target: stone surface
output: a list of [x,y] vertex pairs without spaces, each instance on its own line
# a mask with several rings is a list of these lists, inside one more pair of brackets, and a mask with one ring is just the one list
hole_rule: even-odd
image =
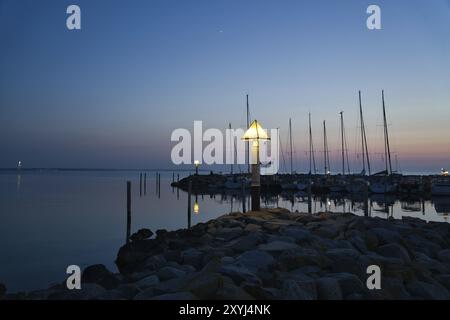
[[170,280],[170,279],[183,277],[186,273],[185,271],[173,267],[167,266],[162,268],[156,273],[156,274],[161,281]]
[[137,287],[138,287],[141,289],[145,289],[149,287],[157,285],[159,282],[159,278],[155,275],[151,275],[149,276],[144,278],[135,283]]

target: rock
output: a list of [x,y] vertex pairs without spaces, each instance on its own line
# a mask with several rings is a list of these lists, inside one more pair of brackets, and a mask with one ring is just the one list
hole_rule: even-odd
[[159,278],[155,275],[151,275],[149,276],[144,278],[135,283],[140,289],[144,289],[157,285],[159,282]]
[[400,234],[396,231],[390,230],[383,228],[372,228],[371,230],[376,236],[380,243],[381,244],[396,243],[401,242],[402,238]]
[[121,282],[115,277],[113,273],[108,270],[105,266],[101,264],[96,264],[98,265],[93,265],[88,267],[83,271],[81,279],[81,283],[96,283],[100,285],[104,288],[108,290],[116,288],[119,284]]
[[354,249],[342,248],[336,248],[328,250],[327,250],[325,254],[332,260],[334,260],[341,257],[346,257],[355,260],[360,256],[360,253]]
[[370,250],[374,250],[378,247],[379,243],[378,237],[377,236],[373,231],[369,230],[365,233],[365,243],[368,249]]
[[444,275],[438,275],[436,278],[436,280],[448,290],[450,290],[450,274],[446,274]]
[[368,252],[369,250],[366,244],[366,243],[361,236],[354,235],[350,237],[349,240],[351,243],[359,252],[364,254]]
[[328,274],[327,277],[330,277],[336,279],[339,284],[340,287],[343,295],[345,297],[354,293],[363,293],[365,289],[364,285],[361,281],[356,275],[348,273],[340,273]]
[[240,283],[245,282],[257,285],[261,285],[261,281],[256,275],[251,272],[246,268],[238,265],[232,264],[230,265],[226,265],[220,268],[219,272],[226,276],[230,277],[231,279],[239,285]]
[[267,269],[276,262],[273,256],[266,252],[261,250],[251,250],[245,252],[236,259],[236,264],[245,267],[252,272],[256,272],[261,269]]
[[116,264],[121,274],[133,273],[138,269],[142,267],[141,265],[148,257],[152,255],[152,250],[157,250],[160,246],[159,242],[153,239],[149,240],[142,240],[128,243],[120,248],[116,260]]
[[51,295],[61,293],[61,292],[66,290],[67,289],[62,287],[60,288],[52,288],[41,290],[33,291],[28,294],[26,298],[26,299],[33,300],[48,300]]
[[342,292],[339,283],[335,278],[328,277],[325,277],[318,279],[316,283],[318,295],[318,299],[321,300],[342,300],[343,298]]
[[167,262],[166,258],[162,255],[153,255],[155,256],[151,256],[145,260],[144,265],[144,267],[145,269],[156,270],[164,266]]
[[442,263],[429,257],[423,253],[419,252],[416,252],[414,262],[425,270],[430,272],[435,273],[445,274],[449,272],[449,268]]
[[242,289],[243,289],[253,297],[258,300],[274,300],[280,298],[281,295],[279,290],[275,288],[265,288],[258,285],[250,284],[245,282],[240,285]]
[[286,236],[293,238],[296,242],[300,244],[305,243],[310,243],[316,239],[316,236],[311,233],[312,232],[302,227],[296,226],[289,226],[284,228],[283,228],[280,233],[281,235]]
[[7,289],[5,285],[1,283],[0,284],[0,299],[4,297],[6,295]]
[[124,298],[127,299],[131,299],[141,292],[141,290],[136,285],[132,284],[121,284],[114,290],[116,290],[120,291]]
[[332,265],[332,261],[330,259],[314,250],[310,249],[298,249],[296,250],[289,250],[285,251],[277,258],[277,262],[282,270],[293,270],[301,267],[310,265],[317,266],[323,268],[328,267]]
[[261,226],[260,226],[256,224],[249,223],[244,229],[244,231],[251,232],[257,232],[261,230]]
[[259,244],[263,241],[263,237],[261,233],[257,232],[254,232],[235,240],[230,246],[233,250],[238,252],[242,252],[253,249]]
[[226,227],[224,228],[218,229],[216,233],[215,234],[215,238],[219,240],[228,241],[229,241],[242,235],[243,231],[241,227],[234,227],[230,228]]
[[218,273],[202,272],[189,279],[186,284],[180,287],[178,291],[188,291],[192,293],[196,296],[201,299],[211,299],[217,291],[217,290],[223,286],[224,280],[225,277]]
[[161,281],[169,280],[170,279],[182,277],[186,275],[186,272],[182,270],[173,267],[168,266],[161,268],[156,274]]
[[234,258],[229,256],[226,256],[221,258],[221,262],[225,265],[226,264],[231,264],[235,262],[235,259]]
[[133,300],[148,300],[152,299],[155,295],[155,288],[150,287],[140,292],[136,295],[134,296]]
[[404,248],[400,245],[396,243],[391,243],[378,247],[377,252],[381,255],[387,257],[396,258],[401,260],[405,263],[410,263],[411,259],[408,253],[405,248]]
[[406,285],[407,290],[410,292],[413,297],[429,300],[446,300],[450,298],[449,291],[440,285],[428,283],[421,281],[412,281]]
[[201,268],[204,254],[200,251],[196,249],[187,249],[181,253],[181,259],[183,264],[185,264],[193,266],[197,269]]
[[450,249],[446,249],[438,252],[437,255],[438,259],[443,262],[450,262]]
[[112,289],[114,290],[109,290],[100,295],[97,299],[100,300],[125,300],[127,299],[123,294],[122,292],[116,289]]
[[292,280],[286,280],[283,282],[282,291],[283,299],[288,300],[312,300],[313,298],[312,296],[298,285],[296,281]]
[[136,241],[143,240],[150,238],[153,234],[153,233],[151,230],[143,228],[143,229],[138,230],[138,231],[130,236],[130,240],[132,241]]
[[66,289],[52,294],[48,296],[48,300],[96,300],[106,293],[106,289],[95,283],[85,283],[80,290],[70,290]]
[[381,291],[383,295],[383,299],[406,300],[412,299],[410,295],[407,291],[404,285],[403,280],[395,278],[385,277],[383,276],[381,279],[381,290],[374,290],[377,291]]
[[190,292],[179,292],[177,293],[171,293],[155,296],[152,298],[150,299],[155,300],[197,300],[197,297]]
[[295,249],[299,248],[299,246],[293,243],[281,241],[275,241],[267,244],[263,244],[258,247],[261,250],[272,252],[289,250],[291,249]]
[[223,300],[254,300],[254,297],[252,296],[246,291],[242,288],[237,286],[230,280],[225,278],[225,279],[222,286],[218,289],[214,297],[214,299]]
[[339,234],[340,230],[339,226],[333,225],[325,225],[327,226],[322,226],[315,230],[314,229],[314,234],[320,237],[332,239],[336,238]]

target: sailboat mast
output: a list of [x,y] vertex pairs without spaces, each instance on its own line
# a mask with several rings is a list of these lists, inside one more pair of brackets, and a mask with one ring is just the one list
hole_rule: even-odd
[[390,148],[388,131],[387,124],[385,107],[384,90],[382,90],[382,95],[383,113],[384,125],[385,145],[385,152],[386,166],[386,170],[388,174],[392,174],[392,168],[391,159]]
[[[250,121],[249,104],[249,96],[247,93],[246,98],[246,111],[247,129],[248,129],[250,125]],[[248,141],[247,143],[246,154],[247,168],[247,172],[250,173],[250,161],[249,157],[250,145]]]
[[293,150],[292,135],[292,131],[291,118],[289,118],[289,130],[290,148],[290,169],[292,175],[293,173]]
[[309,174],[313,173],[312,172],[312,138],[311,121],[311,115],[309,112]]
[[309,127],[310,145],[310,173],[311,171],[311,158],[312,160],[313,167],[314,171],[314,174],[317,174],[317,171],[315,159],[314,146],[312,134],[311,118],[311,114],[309,112]]
[[230,167],[230,173],[233,174],[233,167],[234,161],[233,154],[234,148],[233,143],[232,145],[234,139],[233,139],[231,131],[232,127],[230,122],[229,125],[229,134],[230,138],[229,140],[230,156],[231,162],[232,160]]
[[370,163],[368,149],[366,134],[365,130],[363,114],[362,110],[361,95],[361,91],[359,91],[360,112],[361,124],[361,135],[362,143],[363,163],[363,170],[365,173],[365,159],[367,159],[368,174],[370,175],[371,173]]
[[323,123],[324,137],[324,165],[325,175],[327,175],[330,169],[329,161],[328,148],[327,138],[326,129],[326,122],[324,119]]
[[362,108],[361,95],[361,91],[359,91],[359,106],[360,110],[361,134],[362,152],[363,171],[364,175],[365,173],[365,159],[364,140],[363,117]]
[[345,161],[344,144],[344,130],[343,115],[343,111],[340,112],[341,128],[341,142],[342,160],[342,174],[345,175]]

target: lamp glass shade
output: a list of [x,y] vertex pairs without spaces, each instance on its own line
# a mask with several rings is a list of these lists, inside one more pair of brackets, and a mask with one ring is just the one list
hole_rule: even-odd
[[266,132],[261,126],[256,119],[251,124],[250,126],[245,133],[242,139],[247,141],[256,140],[270,140]]

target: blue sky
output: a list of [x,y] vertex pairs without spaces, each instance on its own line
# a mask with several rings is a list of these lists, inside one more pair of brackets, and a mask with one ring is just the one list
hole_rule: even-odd
[[[1,150],[0,167],[14,167],[19,158],[27,167],[103,167],[112,168],[167,167],[170,163],[170,132],[179,127],[192,129],[193,120],[203,120],[206,127],[245,126],[245,94],[250,94],[251,112],[266,128],[281,128],[284,142],[289,116],[293,119],[296,167],[299,172],[307,169],[307,114],[311,110],[318,155],[320,160],[321,122],[327,120],[332,166],[338,167],[339,111],[344,110],[349,147],[357,171],[357,91],[362,89],[369,144],[375,168],[381,167],[382,136],[381,89],[385,90],[393,148],[404,171],[436,171],[450,165],[449,121],[450,115],[450,0],[346,1],[262,1],[252,0],[120,1],[116,0],[62,1],[0,0],[0,146]],[[66,30],[66,9],[69,4],[79,4],[82,12],[82,31]],[[369,4],[378,4],[382,11],[382,31],[369,31],[366,27],[366,9]]]

